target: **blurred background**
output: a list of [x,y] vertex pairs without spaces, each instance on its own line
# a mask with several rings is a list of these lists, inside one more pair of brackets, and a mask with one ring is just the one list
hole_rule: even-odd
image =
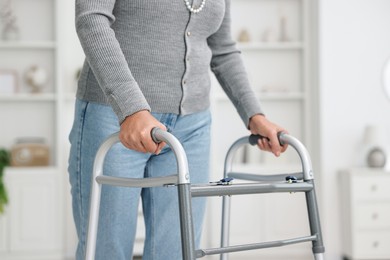
[[[390,171],[389,167],[390,99],[390,0],[232,0],[232,33],[241,51],[253,87],[268,117],[284,127],[307,146],[313,162],[327,259],[390,259]],[[69,149],[68,136],[72,123],[77,76],[85,58],[74,30],[74,1],[46,0],[0,0],[0,235],[0,260],[42,260],[73,259],[77,240],[73,224],[67,170],[67,161]],[[303,194],[271,194],[233,197],[231,244],[274,240],[308,234],[306,207]],[[214,78],[211,99],[213,116],[211,181],[221,179],[223,162],[228,147],[238,138],[249,133]],[[269,173],[300,171],[300,161],[293,148],[277,159],[246,146],[235,158],[237,171]],[[232,254],[230,259],[250,259],[301,260],[312,259],[310,243],[300,245]],[[219,242],[220,198],[209,199],[203,243],[204,247],[217,247]],[[142,256],[143,236],[142,213],[140,210],[135,255]],[[3,154],[11,154],[10,162]]]

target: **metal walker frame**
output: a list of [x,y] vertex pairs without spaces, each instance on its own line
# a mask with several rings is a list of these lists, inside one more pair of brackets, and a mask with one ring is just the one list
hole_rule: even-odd
[[[231,177],[244,180],[257,181],[252,183],[225,185],[191,185],[186,154],[180,142],[171,134],[155,127],[151,133],[154,141],[167,143],[175,154],[177,165],[178,173],[164,177],[142,178],[128,178],[107,176],[103,175],[103,165],[106,154],[114,144],[119,143],[119,135],[116,133],[107,138],[100,147],[95,157],[92,180],[89,222],[86,252],[86,260],[94,260],[95,256],[101,191],[102,185],[109,185],[127,187],[152,187],[170,185],[176,185],[178,189],[181,234],[182,256],[184,260],[194,260],[208,255],[221,254],[221,260],[228,260],[228,253],[249,250],[282,246],[311,241],[314,260],[324,260],[324,250],[315,190],[313,172],[310,157],[304,145],[297,139],[287,134],[282,133],[278,135],[280,144],[288,144],[296,150],[300,157],[302,165],[302,172],[291,174],[262,175],[232,172],[233,155],[243,144],[255,145],[260,136],[254,136],[244,137],[236,141],[229,149],[225,161],[224,178]],[[301,237],[277,241],[241,245],[229,246],[229,228],[230,196],[244,194],[273,193],[276,192],[305,192],[310,226],[310,236]],[[221,240],[221,247],[217,248],[203,249],[196,250],[195,245],[191,203],[192,197],[206,197],[209,196],[223,196]],[[301,181],[293,183],[279,183],[274,181],[284,181],[285,175],[292,175]]]

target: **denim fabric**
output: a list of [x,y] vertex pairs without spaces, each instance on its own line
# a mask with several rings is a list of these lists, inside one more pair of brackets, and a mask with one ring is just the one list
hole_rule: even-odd
[[[177,260],[182,259],[181,251],[179,217],[177,193],[177,187],[131,188],[104,186],[102,192],[96,256],[95,260],[132,260],[132,253],[135,236],[139,200],[141,197],[146,229],[146,236],[143,260]],[[72,196],[73,214],[79,240],[76,255],[77,260],[84,259],[89,210],[91,176],[94,157],[99,146],[110,134],[119,131],[118,119],[111,107],[106,105],[77,100],[76,105],[74,123],[69,138],[71,143],[71,147],[68,170]],[[186,151],[189,164],[191,183],[208,183],[210,135],[210,129],[211,119],[209,109],[198,113],[182,116],[174,114],[168,114],[152,113],[155,117],[167,127],[170,132],[178,138]],[[176,172],[176,162],[173,152],[166,146],[159,155],[146,154],[130,150],[117,143],[108,153],[105,161],[104,170],[104,175],[136,178],[153,177],[168,175]],[[193,203],[193,212],[196,240],[196,244],[199,245],[205,206],[205,198],[194,198]]]

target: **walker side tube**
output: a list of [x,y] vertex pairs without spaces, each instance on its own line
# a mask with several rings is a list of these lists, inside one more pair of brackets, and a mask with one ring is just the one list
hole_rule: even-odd
[[152,133],[152,137],[155,142],[166,142],[171,148],[174,153],[175,154],[179,178],[177,187],[179,195],[180,226],[181,231],[182,247],[183,260],[195,260],[195,251],[194,230],[194,226],[192,217],[191,194],[191,188],[190,177],[188,167],[187,157],[183,147],[179,141],[171,134],[158,128],[153,128]]
[[188,164],[188,163],[185,151],[183,147],[176,137],[175,137],[171,134],[165,131],[158,128],[153,128],[152,132],[151,133],[152,137],[155,142],[161,142],[161,141],[165,142],[169,145],[173,152],[174,152],[177,164],[179,181],[178,182],[179,184],[190,183]]
[[279,139],[282,144],[286,143],[293,147],[297,152],[301,160],[303,173],[304,175],[304,180],[308,181],[314,179],[313,172],[313,170],[311,160],[308,152],[305,146],[296,138],[290,135],[283,133],[279,134]]
[[[313,242],[313,252],[316,260],[323,260],[324,249],[320,224],[318,209],[315,192],[313,170],[309,154],[305,146],[296,138],[286,133],[280,132],[278,135],[280,145],[288,144],[296,150],[300,158],[302,166],[302,173],[293,173],[294,176],[304,180],[303,185],[307,185],[311,187],[306,190],[300,190],[305,192],[309,217],[311,235],[317,237]],[[258,135],[250,135],[252,136],[239,138],[229,149],[225,159],[224,178],[233,176],[238,179],[258,181],[274,181],[283,177],[283,174],[271,175],[258,175],[233,172],[232,169],[233,160],[235,152],[242,146],[246,144],[256,145],[259,139],[260,138],[266,138]],[[222,226],[221,247],[229,247],[229,217],[230,213],[226,210],[230,208],[230,197],[224,195],[222,206]],[[201,195],[201,194],[209,196],[216,195],[221,192],[211,188],[195,188],[193,191],[194,195]],[[263,189],[267,192],[279,192],[281,187],[267,186],[267,188],[263,187],[259,187],[262,191]],[[241,192],[240,188],[227,188],[230,189],[229,195],[238,194]],[[220,260],[227,260],[228,258],[227,254],[222,252]]]
[[99,216],[100,203],[101,191],[101,185],[95,180],[97,176],[101,176],[103,173],[103,167],[104,159],[107,153],[111,147],[115,144],[119,142],[119,135],[116,133],[107,138],[105,142],[101,145],[96,154],[93,168],[91,193],[90,202],[89,224],[88,229],[86,245],[86,260],[95,260],[96,245]]
[[[221,224],[222,222],[221,238],[221,242],[220,246],[223,248],[229,246],[230,223],[230,218],[231,198],[228,196],[223,196],[222,209],[222,217]],[[233,158],[235,153],[240,147],[248,142],[248,137],[244,137],[237,140],[230,148],[227,154],[225,159],[224,172],[224,178],[228,177],[228,173],[232,171]],[[220,260],[227,260],[229,256],[225,253],[220,254]]]
[[179,201],[180,223],[181,230],[182,248],[182,256],[184,260],[196,260],[195,251],[194,230],[192,214],[191,196],[189,171],[188,166],[187,158],[184,149],[179,141],[171,134],[158,128],[154,128],[151,133],[153,140],[157,142],[164,141],[170,146],[174,153],[176,158],[178,170],[178,193]]
[[151,133],[153,140],[160,142],[162,141],[167,143],[175,154],[177,165],[178,174],[175,176],[168,176],[160,178],[150,178],[149,180],[141,179],[134,179],[128,178],[125,182],[122,178],[103,176],[103,167],[105,156],[112,146],[120,141],[118,132],[108,137],[99,148],[95,157],[92,177],[89,222],[86,245],[86,260],[95,260],[97,234],[98,228],[101,188],[101,184],[105,184],[117,186],[138,187],[147,187],[170,184],[178,184],[179,203],[181,232],[182,236],[182,251],[184,260],[195,260],[195,246],[193,224],[191,206],[190,181],[188,165],[186,154],[181,144],[172,134],[157,128],[154,128]]

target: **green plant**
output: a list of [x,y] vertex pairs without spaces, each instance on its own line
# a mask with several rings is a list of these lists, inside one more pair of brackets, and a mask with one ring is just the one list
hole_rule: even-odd
[[4,211],[4,207],[8,202],[8,198],[7,194],[3,180],[3,176],[4,168],[9,165],[10,161],[10,157],[9,153],[5,150],[4,149],[0,149],[0,213],[1,215]]

